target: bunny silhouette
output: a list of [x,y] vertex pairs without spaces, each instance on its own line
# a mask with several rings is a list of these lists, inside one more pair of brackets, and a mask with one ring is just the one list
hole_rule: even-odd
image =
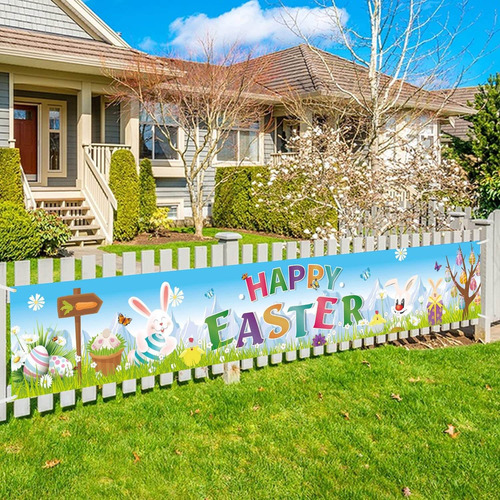
[[393,313],[396,318],[400,318],[405,315],[410,313],[413,309],[413,305],[410,302],[410,291],[418,279],[418,275],[414,275],[408,279],[403,290],[399,286],[398,279],[394,278],[389,280],[385,283],[384,287],[394,286],[396,292],[395,297],[395,301],[392,310]]
[[128,355],[128,359],[130,363],[135,363],[136,366],[158,360],[160,356],[167,356],[172,353],[177,344],[177,340],[169,335],[173,332],[173,323],[170,317],[167,313],[170,288],[169,283],[165,282],[161,285],[160,294],[160,302],[161,308],[151,311],[138,297],[130,297],[129,304],[134,311],[147,318],[146,330],[138,333],[136,337],[137,345],[137,349],[131,351]]

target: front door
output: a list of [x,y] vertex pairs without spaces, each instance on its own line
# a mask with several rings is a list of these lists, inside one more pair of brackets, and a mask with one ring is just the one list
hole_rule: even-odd
[[38,181],[38,106],[16,104],[14,107],[14,135],[16,142],[16,147],[20,149],[21,163],[22,167],[29,181]]

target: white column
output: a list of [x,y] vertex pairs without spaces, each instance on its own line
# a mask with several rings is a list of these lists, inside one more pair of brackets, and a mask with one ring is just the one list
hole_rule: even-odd
[[139,159],[139,103],[135,102],[128,103],[122,103],[121,108],[121,140],[123,144],[130,146],[137,163]]
[[9,73],[9,147],[14,148],[16,141],[14,135],[14,77],[14,73]]
[[83,179],[84,159],[84,153],[83,146],[91,144],[92,138],[92,101],[91,82],[82,82],[82,88],[78,95],[78,102],[77,147],[78,171],[77,186],[82,187],[81,183]]

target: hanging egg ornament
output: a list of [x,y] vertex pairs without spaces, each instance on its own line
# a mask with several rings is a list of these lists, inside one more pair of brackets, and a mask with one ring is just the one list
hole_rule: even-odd
[[473,277],[472,276],[469,286],[471,291],[475,291],[477,288],[477,283],[475,278]]
[[451,290],[451,294],[452,298],[456,298],[458,293],[457,289],[454,285]]
[[463,297],[461,297],[459,302],[459,306],[460,310],[464,310],[465,308],[465,301]]
[[461,266],[463,263],[463,258],[461,250],[460,249],[457,253],[456,261],[456,265],[459,266]]
[[474,302],[476,305],[480,305],[481,303],[481,297],[479,294],[475,297]]
[[467,276],[464,270],[461,274],[460,279],[460,283],[463,285],[465,285],[467,281]]
[[445,282],[449,283],[451,280],[451,273],[449,269],[447,268],[445,272]]
[[473,250],[471,250],[471,253],[469,257],[469,263],[472,265],[474,265],[476,261],[476,257]]
[[478,263],[476,270],[476,276],[480,276],[480,263]]

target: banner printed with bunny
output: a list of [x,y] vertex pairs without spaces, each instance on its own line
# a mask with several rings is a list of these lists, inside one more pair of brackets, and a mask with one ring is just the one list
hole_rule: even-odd
[[[11,297],[11,373],[12,393],[20,397],[28,397],[187,369],[390,333],[478,318],[481,308],[480,246],[475,242],[251,264],[25,286],[20,286]],[[78,324],[81,330],[81,344],[76,346]],[[97,299],[87,299],[95,294],[103,304],[96,308]]]

